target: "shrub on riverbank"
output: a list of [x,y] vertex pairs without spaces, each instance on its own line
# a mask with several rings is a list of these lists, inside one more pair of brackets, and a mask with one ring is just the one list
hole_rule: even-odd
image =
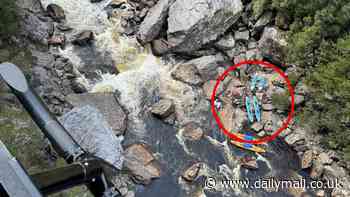
[[6,36],[10,35],[14,33],[18,27],[18,20],[16,12],[16,9],[15,0],[1,0],[0,3],[0,37],[2,36]]

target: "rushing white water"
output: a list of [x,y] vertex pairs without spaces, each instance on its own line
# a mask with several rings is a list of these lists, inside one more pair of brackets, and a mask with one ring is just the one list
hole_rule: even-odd
[[150,55],[145,58],[145,60],[142,65],[137,69],[131,70],[115,75],[106,74],[102,75],[103,80],[96,84],[92,87],[91,92],[102,92],[109,91],[114,92],[116,91],[120,93],[119,101],[125,108],[129,113],[129,120],[133,122],[130,125],[131,129],[136,133],[140,135],[145,135],[145,126],[142,119],[140,118],[144,112],[148,111],[148,107],[154,103],[154,99],[159,93],[159,86],[160,82],[159,75],[160,66],[157,60],[154,56]]
[[106,8],[112,0],[105,0],[98,3],[91,3],[90,0],[41,0],[42,6],[45,8],[52,3],[59,5],[64,9],[66,17],[66,24],[74,29],[72,32],[65,32],[66,36],[69,38],[83,31],[89,30],[93,32],[95,36],[95,41],[91,47],[79,47],[68,43],[64,50],[60,49],[59,53],[70,60],[76,67],[90,66],[91,63],[103,65],[108,64],[112,64],[117,67],[119,71],[124,71],[130,69],[144,59],[145,55],[145,51],[138,43],[135,38],[123,36],[119,33],[123,30],[120,24],[122,16],[128,13],[128,10],[119,10],[109,19]]

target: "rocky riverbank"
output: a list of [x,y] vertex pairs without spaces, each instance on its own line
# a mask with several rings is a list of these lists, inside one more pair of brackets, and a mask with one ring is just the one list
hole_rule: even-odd
[[[303,107],[308,96],[307,89],[300,80],[302,75],[296,65],[288,65],[284,62],[286,42],[284,38],[288,22],[281,14],[267,12],[257,15],[253,13],[251,1],[236,0],[152,0],[148,1],[124,0],[77,1],[61,0],[23,0],[18,2],[20,9],[23,30],[17,36],[31,52],[33,59],[31,83],[53,113],[67,120],[67,128],[75,126],[69,120],[93,121],[100,120],[100,112],[104,117],[103,125],[97,126],[103,128],[110,126],[118,140],[123,140],[123,148],[110,142],[117,149],[114,155],[108,155],[109,161],[116,162],[129,173],[115,175],[115,185],[122,196],[256,196],[298,196],[309,195],[343,197],[350,196],[348,165],[334,152],[325,150],[319,146],[319,137],[312,135],[295,120],[282,134],[280,138],[266,147],[268,155],[255,155],[231,146],[218,129],[210,111],[210,99],[212,90],[218,76],[228,67],[243,60],[267,60],[280,67],[289,77],[295,87],[296,109]],[[219,179],[256,179],[270,176],[280,179],[297,179],[301,177],[324,181],[338,179],[344,187],[332,190],[286,190],[274,192],[257,189],[246,190],[233,188],[228,189],[218,188],[215,192],[203,189],[203,183],[206,177],[215,177]],[[262,103],[264,122],[252,125],[259,136],[265,136],[285,119],[290,101],[285,102],[288,92],[283,82],[277,79],[271,86],[275,89],[268,92],[266,102]],[[239,127],[246,119],[245,111],[224,106],[226,116],[223,120]],[[241,158],[251,154],[256,160],[253,171],[244,169],[245,164],[241,167]],[[224,81],[227,86],[221,87],[223,92],[229,87],[242,87],[236,80]],[[78,115],[86,110],[85,105],[89,105],[93,108],[88,114]],[[240,74],[249,73],[249,65],[241,69]],[[116,161],[120,155],[123,150],[123,161]],[[271,73],[267,78],[273,78]]]

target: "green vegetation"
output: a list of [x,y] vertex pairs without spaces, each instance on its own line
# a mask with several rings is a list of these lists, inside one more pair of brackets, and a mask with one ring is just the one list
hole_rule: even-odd
[[[50,166],[49,162],[44,157],[42,150],[44,146],[44,138],[39,129],[30,118],[28,114],[23,112],[23,109],[18,108],[14,106],[6,106],[0,105],[0,139],[7,147],[13,156],[14,155],[18,161],[19,160],[26,170],[31,174],[44,171],[53,167],[57,167],[66,165],[64,161],[60,159],[53,165],[55,166]],[[78,187],[65,191],[51,196],[54,197],[91,197],[91,195],[87,189],[83,186]],[[0,96],[7,93],[0,91]]]
[[331,54],[328,61],[323,60],[325,62],[318,65],[313,71],[314,71],[307,79],[307,85],[312,88],[310,93],[312,98],[309,107],[304,110],[305,117],[312,117],[311,121],[306,121],[312,124],[313,128],[317,128],[317,130],[326,134],[327,138],[324,139],[325,144],[332,148],[348,152],[348,158],[350,155],[350,148],[349,144],[350,138],[350,101],[350,67],[349,63],[350,57],[350,36],[348,36],[343,39],[340,39],[335,45],[328,49],[327,53]]
[[48,168],[48,164],[43,158],[40,151],[43,146],[43,138],[41,134],[38,129],[30,119],[28,115],[21,110],[17,108],[11,107],[5,107],[1,106],[0,113],[1,120],[0,133],[0,137],[1,141],[5,144],[11,153],[17,157],[17,158],[30,173],[34,173],[44,169]]
[[[350,28],[350,1],[311,0],[307,1],[281,0],[255,0],[253,8],[255,14],[263,13],[263,10],[272,10],[276,13],[282,13],[287,14],[291,21],[288,32],[288,51],[287,62],[297,65],[305,75],[305,82],[310,90],[310,96],[303,110],[298,116],[304,124],[313,130],[324,135],[323,144],[344,154],[344,158],[350,161],[350,96],[350,38],[349,34]],[[274,101],[279,102],[279,97],[275,95]]]
[[277,93],[273,93],[272,96],[272,104],[277,108],[284,111],[288,111],[290,106],[289,98],[289,94]]
[[1,0],[0,3],[0,36],[7,36],[13,34],[16,30],[18,26],[17,20],[16,9],[15,0]]

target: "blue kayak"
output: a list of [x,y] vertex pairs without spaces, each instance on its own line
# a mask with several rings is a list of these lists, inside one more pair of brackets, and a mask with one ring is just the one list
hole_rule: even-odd
[[254,96],[253,101],[254,108],[256,120],[259,122],[261,121],[261,115],[260,106],[259,104],[256,96]]
[[253,123],[254,119],[251,109],[251,104],[250,99],[247,95],[246,98],[246,109],[248,118],[251,123],[252,121]]

